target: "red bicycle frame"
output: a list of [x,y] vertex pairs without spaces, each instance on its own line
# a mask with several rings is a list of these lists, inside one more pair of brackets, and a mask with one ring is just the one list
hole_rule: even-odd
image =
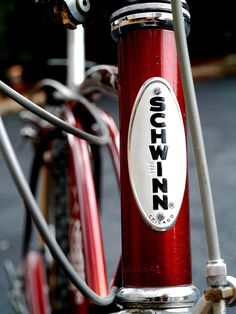
[[[174,35],[172,31],[157,29],[141,30],[129,32],[119,40],[120,57],[119,62],[121,91],[120,95],[121,139],[121,181],[123,241],[123,278],[125,286],[138,287],[153,287],[170,286],[191,284],[190,242],[189,229],[189,206],[187,180],[182,204],[178,219],[175,224],[170,230],[162,232],[156,232],[147,226],[140,215],[132,190],[130,183],[127,156],[127,138],[130,116],[132,111],[136,96],[140,88],[147,79],[154,77],[161,77],[167,80],[172,87],[180,105],[182,115],[185,116],[185,111],[180,78],[178,69]],[[157,58],[162,61],[157,63]]]
[[[102,238],[98,206],[93,178],[91,163],[88,146],[86,141],[76,138],[68,134],[69,152],[69,157],[70,197],[71,201],[70,206],[70,232],[69,236],[70,240],[70,256],[73,265],[80,275],[97,294],[104,296],[108,294],[108,286]],[[111,140],[108,146],[113,160],[117,176],[119,176],[119,167],[117,163],[119,151],[117,139],[118,133],[111,118],[103,112],[103,118],[109,129]],[[73,297],[71,313],[88,313],[90,308],[95,306],[87,301],[75,287],[73,290]],[[68,111],[67,116],[68,121],[77,127],[81,128],[80,122]]]
[[[24,266],[26,270],[25,273],[25,290],[26,298],[28,305],[30,313],[39,314],[50,314],[50,309],[48,293],[48,288],[45,269],[45,264],[43,258],[41,254],[37,252],[30,252],[27,256],[25,260]],[[38,297],[33,298],[33,295]]]
[[[117,11],[112,15],[113,36],[117,39],[118,45],[120,129],[121,200],[122,212],[122,271],[123,287],[118,298],[122,304],[133,307],[153,307],[153,302],[159,308],[175,307],[166,295],[173,296],[172,301],[177,297],[176,293],[177,289],[188,288],[186,302],[195,301],[197,292],[192,285],[190,241],[189,210],[187,167],[186,129],[185,120],[186,114],[178,63],[174,32],[170,28],[168,23],[163,12],[167,7],[161,3],[153,4],[140,4],[128,6]],[[172,187],[180,193],[178,202],[171,191]],[[183,153],[178,154],[178,142]],[[173,118],[171,110],[178,112]],[[183,169],[179,172],[175,170],[179,168]],[[191,308],[192,304],[185,305]],[[172,174],[168,169],[173,169]],[[177,150],[175,155],[174,146]]]

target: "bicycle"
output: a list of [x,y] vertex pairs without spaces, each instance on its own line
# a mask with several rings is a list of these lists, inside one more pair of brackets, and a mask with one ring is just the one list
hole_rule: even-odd
[[[120,108],[121,130],[120,136],[121,189],[123,241],[122,266],[115,281],[120,288],[116,294],[113,289],[107,298],[102,298],[96,295],[84,285],[58,250],[54,241],[49,235],[36,211],[31,212],[49,247],[60,262],[69,278],[89,298],[94,302],[104,306],[113,303],[115,297],[118,304],[123,307],[122,313],[153,313],[157,312],[168,313],[207,313],[213,305],[215,313],[224,312],[225,300],[233,304],[235,293],[235,279],[227,276],[226,267],[220,255],[212,203],[203,151],[202,156],[196,155],[200,176],[200,184],[205,211],[206,228],[209,245],[209,260],[207,266],[207,275],[208,283],[211,287],[194,307],[199,297],[197,289],[192,285],[191,274],[189,236],[189,204],[187,190],[187,170],[185,110],[184,99],[179,72],[172,69],[177,69],[175,38],[172,29],[176,19],[172,20],[171,7],[169,0],[149,3],[141,2],[116,8],[111,18],[113,36],[118,40],[119,54],[119,102],[127,105]],[[56,6],[57,15],[66,22],[70,21],[70,28],[76,22],[84,22],[84,16],[89,10],[89,1],[78,1],[79,11],[65,1],[64,7]],[[179,16],[176,30],[177,44],[184,41],[185,29],[182,20],[184,15],[186,30],[188,30],[189,16],[186,1],[173,1],[173,15]],[[198,151],[201,137],[197,113],[189,112],[194,145]],[[65,89],[64,97],[87,105],[87,101]],[[106,135],[106,129],[103,124],[106,119],[102,113],[103,122],[90,110],[101,129]],[[182,77],[184,87],[192,82],[188,75]],[[152,243],[157,243],[161,254],[155,254]],[[68,121],[80,127],[68,111]],[[187,89],[184,89],[186,102],[191,102]],[[37,254],[37,264],[43,269],[41,260]],[[43,301],[45,296],[40,283],[40,293]],[[77,135],[76,131],[69,128],[63,124],[63,127]],[[44,304],[45,314],[48,310],[47,299]],[[94,135],[90,141],[102,140]],[[27,206],[28,210],[33,207],[29,200]],[[178,144],[174,138],[178,129]],[[74,141],[69,134],[67,142]],[[24,105],[26,101],[16,97]],[[122,271],[122,284],[120,280],[120,271]],[[27,265],[30,267],[34,264],[29,261]],[[58,87],[51,81],[51,87]],[[175,129],[169,127],[174,122]],[[82,144],[77,149],[83,151]],[[177,159],[179,167],[174,166]],[[142,184],[149,190],[144,191]],[[179,32],[178,25],[183,28]],[[187,55],[179,55],[186,59]],[[180,58],[181,69],[183,64]],[[43,114],[45,119],[49,116]],[[63,138],[63,133],[58,136]],[[77,170],[72,169],[72,174]],[[41,278],[45,284],[45,279]],[[103,312],[108,310],[103,308]],[[145,237],[148,241],[144,242]]]

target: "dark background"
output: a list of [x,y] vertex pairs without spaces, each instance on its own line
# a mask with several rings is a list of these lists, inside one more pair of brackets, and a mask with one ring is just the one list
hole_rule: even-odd
[[[1,0],[0,5],[0,63],[1,77],[3,77],[6,68],[14,64],[20,64],[24,66],[26,78],[30,79],[33,74],[38,78],[47,75],[49,70],[45,67],[46,61],[51,58],[66,58],[66,30],[55,22],[42,4],[34,4],[32,0]],[[200,0],[197,1],[189,0],[190,10],[192,18],[191,25],[191,32],[188,39],[191,58],[194,61],[203,59],[216,58],[236,52],[236,31],[235,22],[236,2],[233,0],[225,0],[218,5],[216,1],[210,0],[206,1]],[[92,25],[89,25],[86,32],[86,55],[88,60],[104,63],[116,63],[116,51],[115,44],[110,36],[110,27],[108,18],[101,18],[93,21]],[[100,1],[104,7],[99,11],[96,5],[96,0],[93,0],[95,12],[104,13],[107,9],[107,4],[112,2],[105,0]]]

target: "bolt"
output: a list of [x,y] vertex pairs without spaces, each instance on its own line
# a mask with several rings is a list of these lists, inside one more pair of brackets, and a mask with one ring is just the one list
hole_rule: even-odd
[[158,87],[156,88],[155,88],[153,92],[154,92],[155,95],[159,95],[161,93],[161,89],[162,88]]
[[78,5],[81,10],[86,13],[90,10],[90,1],[88,0],[77,0]]

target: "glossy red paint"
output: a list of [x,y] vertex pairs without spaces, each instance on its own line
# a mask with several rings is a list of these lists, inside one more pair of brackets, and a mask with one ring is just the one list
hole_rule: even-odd
[[191,283],[191,267],[189,213],[188,184],[186,186],[185,193],[180,212],[176,223],[170,230],[163,232],[153,231],[146,225],[141,217],[131,189],[128,171],[127,158],[127,136],[130,117],[135,99],[138,92],[143,83],[148,79],[152,77],[162,77],[167,80],[172,87],[179,103],[184,121],[186,115],[181,83],[177,61],[177,57],[174,34],[171,30],[154,29],[148,29],[127,31],[118,39],[119,77],[120,126],[121,153],[121,192],[122,214],[122,229],[123,247],[122,251],[123,259],[123,286],[130,287],[153,287],[187,285]]
[[[70,254],[72,257],[72,262],[81,276],[85,278],[88,285],[97,293],[102,296],[106,296],[108,292],[107,279],[101,233],[99,212],[93,179],[88,145],[85,141],[68,134],[69,168],[71,207],[70,212]],[[79,292],[75,292],[73,302],[73,313],[86,313],[85,299]],[[68,113],[67,120],[78,128],[81,128],[80,122],[75,120],[73,115]],[[87,250],[82,250],[84,246]]]
[[48,293],[49,293],[47,283],[45,271],[45,265],[44,260],[41,254],[37,252],[29,252],[26,257],[24,265],[25,269],[25,293],[29,311],[30,314],[47,314],[51,313],[49,304]]

